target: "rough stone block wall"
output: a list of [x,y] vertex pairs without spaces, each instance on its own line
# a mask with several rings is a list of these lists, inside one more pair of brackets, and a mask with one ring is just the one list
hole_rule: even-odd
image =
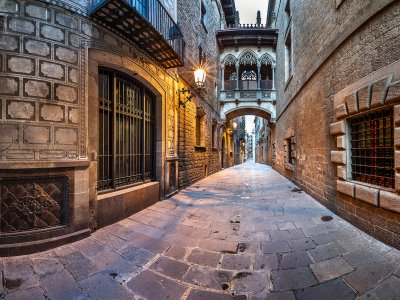
[[[206,28],[201,22],[201,10],[200,1],[192,2],[190,1],[178,0],[178,19],[182,32],[185,37],[186,46],[185,57],[186,67],[178,69],[179,75],[187,82],[194,86],[193,71],[199,63],[199,52],[198,47],[201,46],[206,57],[206,65],[207,77],[205,85],[205,91],[195,97],[183,107],[179,108],[178,126],[179,168],[179,187],[183,188],[207,176],[220,170],[221,166],[220,161],[221,134],[215,133],[216,144],[212,146],[212,125],[219,121],[219,103],[217,90],[218,86],[216,79],[219,78],[219,70],[218,65],[219,54],[215,35],[215,31],[220,28],[220,21],[221,17],[218,10],[217,1],[208,0],[204,2],[206,10]],[[203,133],[205,137],[205,147],[196,147],[196,133],[195,120],[197,107],[203,109],[205,113],[205,124]],[[188,95],[180,95],[184,98]]]
[[[299,185],[326,206],[365,231],[391,245],[400,247],[400,235],[398,229],[400,225],[400,214],[376,206],[345,195],[340,191],[345,186],[337,184],[337,178],[344,178],[343,169],[336,170],[336,163],[340,163],[343,158],[339,155],[345,141],[338,140],[330,135],[330,124],[335,122],[334,96],[348,86],[374,72],[379,73],[381,69],[390,64],[400,60],[400,37],[399,33],[400,15],[400,5],[395,1],[369,1],[345,0],[337,9],[334,1],[292,1],[293,77],[289,83],[285,83],[282,63],[284,59],[284,47],[283,32],[286,28],[285,21],[286,16],[282,13],[278,16],[277,25],[280,30],[277,48],[277,95],[278,118],[274,128],[272,141],[276,146],[276,156],[274,167]],[[284,168],[284,139],[287,128],[296,128],[296,159],[293,171]],[[363,90],[357,96],[363,107]],[[350,99],[347,108],[352,110]]]

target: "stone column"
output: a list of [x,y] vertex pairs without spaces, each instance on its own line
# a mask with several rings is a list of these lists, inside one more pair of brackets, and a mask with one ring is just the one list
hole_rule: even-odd
[[237,62],[236,67],[236,89],[239,89],[239,65]]
[[275,69],[276,65],[274,63],[272,66],[271,64],[272,70],[272,90],[275,90],[275,81],[274,83],[275,77]]
[[221,86],[221,91],[224,91],[224,77],[225,65],[222,65],[221,68],[221,83],[222,81]]
[[257,63],[257,89],[260,89],[261,71],[261,64],[259,63]]

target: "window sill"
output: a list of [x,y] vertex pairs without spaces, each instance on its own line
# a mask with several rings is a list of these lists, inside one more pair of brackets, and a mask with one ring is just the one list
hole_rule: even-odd
[[195,145],[194,148],[196,152],[206,152],[206,148],[205,146]]

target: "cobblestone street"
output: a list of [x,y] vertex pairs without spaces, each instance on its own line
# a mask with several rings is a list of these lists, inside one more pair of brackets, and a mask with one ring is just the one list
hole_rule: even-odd
[[[247,163],[221,171],[203,180],[167,200],[160,202],[124,220],[95,232],[89,238],[42,253],[2,259],[2,273],[4,286],[0,292],[7,299],[146,299],[154,300],[169,299],[325,299],[400,299],[400,251],[391,248],[370,237],[329,211],[289,181],[265,165]],[[333,220],[321,220],[321,216],[332,216]]]

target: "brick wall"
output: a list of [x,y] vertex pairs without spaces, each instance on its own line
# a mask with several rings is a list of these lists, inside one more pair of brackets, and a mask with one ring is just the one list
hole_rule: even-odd
[[[283,174],[297,183],[329,208],[367,232],[381,239],[388,244],[400,247],[399,225],[400,221],[398,203],[394,199],[391,207],[385,209],[342,194],[336,190],[337,180],[336,163],[331,162],[331,152],[337,149],[337,138],[330,136],[330,124],[335,121],[335,97],[350,85],[361,84],[367,85],[387,75],[386,66],[400,61],[399,45],[400,5],[394,1],[371,1],[345,0],[338,8],[335,1],[291,1],[292,15],[293,76],[289,82],[285,82],[283,65],[284,57],[284,33],[287,27],[287,18],[282,8],[277,20],[277,26],[280,30],[277,47],[277,62],[276,77],[278,118],[273,131],[272,141],[276,146],[276,159],[274,167]],[[293,171],[285,167],[284,155],[285,133],[293,128],[296,141],[296,154]],[[393,82],[399,79],[395,73]]]

